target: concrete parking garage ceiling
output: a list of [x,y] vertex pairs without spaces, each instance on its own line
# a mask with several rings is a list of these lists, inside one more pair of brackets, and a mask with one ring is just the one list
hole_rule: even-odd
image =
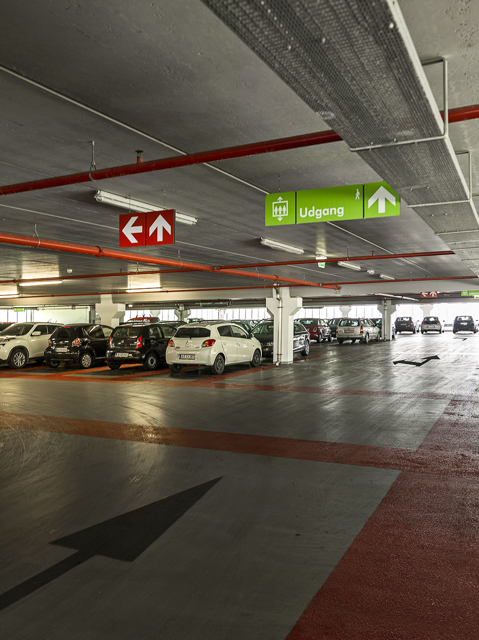
[[[139,148],[145,161],[173,156],[326,130],[331,127],[201,1],[189,0],[154,2],[29,1],[3,4],[0,13],[4,29],[0,45],[0,186],[90,170],[92,139],[94,143],[97,169],[134,163]],[[142,254],[210,265],[231,265],[292,260],[298,257],[261,246],[259,239],[264,236],[303,248],[305,260],[321,253],[334,257],[458,250],[456,255],[372,261],[358,273],[328,263],[323,270],[312,264],[260,268],[257,272],[310,281],[340,284],[378,279],[366,274],[367,268],[404,280],[430,279],[431,283],[385,283],[358,286],[357,291],[403,293],[437,289],[437,278],[465,278],[443,283],[444,290],[473,288],[478,264],[479,232],[451,234],[456,228],[440,227],[402,202],[401,217],[278,228],[264,226],[264,193],[372,182],[384,179],[361,156],[350,152],[345,142],[334,143],[218,162],[214,165],[226,173],[201,165],[0,197],[0,232],[117,249],[119,209],[95,202],[94,195],[98,188],[196,216],[197,226],[177,225],[177,243],[171,247],[141,249]],[[191,272],[139,275],[153,266],[1,244],[1,280],[55,276],[105,274],[123,271],[130,275],[65,281],[54,289],[58,295],[112,292],[134,285],[158,285],[173,290],[272,286],[264,281],[223,274]],[[478,54],[472,38],[479,25],[479,8],[473,3],[438,0],[402,0],[399,4],[420,60],[443,55],[449,62],[449,108],[478,104],[477,82]],[[479,144],[476,120],[450,124],[452,148],[472,152],[474,193],[478,180],[474,161]],[[442,79],[439,68],[425,70],[434,96],[442,109]],[[28,290],[29,299],[47,302],[53,286],[39,285]],[[460,204],[441,209],[442,220],[457,218]],[[352,295],[354,285],[344,285],[338,295]],[[14,284],[0,284],[0,295],[10,292]],[[373,12],[372,3],[361,3]],[[248,293],[235,290],[238,298]],[[446,229],[446,236],[434,233]]]

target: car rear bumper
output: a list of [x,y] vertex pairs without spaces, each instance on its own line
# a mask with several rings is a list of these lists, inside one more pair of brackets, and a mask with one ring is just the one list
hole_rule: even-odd
[[109,363],[110,362],[123,364],[130,363],[136,364],[145,362],[144,361],[146,353],[141,353],[136,350],[132,350],[124,349],[118,348],[120,349],[108,350],[106,353],[106,362]]
[[200,365],[212,367],[217,354],[218,353],[209,348],[204,348],[193,351],[185,349],[176,349],[173,347],[166,350],[166,361],[168,365],[175,364],[183,366],[192,365]]
[[59,353],[52,351],[45,351],[44,356],[45,361],[48,363],[49,361],[68,362],[74,363],[78,364],[79,360],[79,352]]

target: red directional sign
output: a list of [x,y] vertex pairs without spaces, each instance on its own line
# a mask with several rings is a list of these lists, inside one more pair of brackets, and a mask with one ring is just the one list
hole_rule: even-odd
[[128,213],[119,216],[119,247],[124,247],[145,246],[145,213]]
[[175,242],[175,209],[166,210],[150,212],[146,213],[146,246],[174,244]]

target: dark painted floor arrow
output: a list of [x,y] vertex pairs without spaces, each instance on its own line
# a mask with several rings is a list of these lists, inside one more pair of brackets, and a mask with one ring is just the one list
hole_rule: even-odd
[[0,596],[0,611],[23,598],[94,556],[100,555],[124,561],[132,562],[180,518],[214,486],[222,478],[217,478],[116,517],[55,541],[51,543],[78,551],[73,555],[6,592]]
[[431,360],[436,359],[440,360],[439,356],[435,355],[435,356],[428,357],[422,360],[424,361],[420,362],[415,362],[406,360],[394,361],[393,362],[394,365],[402,363],[419,367],[422,366]]

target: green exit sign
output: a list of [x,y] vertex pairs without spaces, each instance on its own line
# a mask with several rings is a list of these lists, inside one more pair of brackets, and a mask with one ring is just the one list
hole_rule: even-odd
[[363,185],[350,185],[337,187],[270,194],[265,197],[265,226],[274,226],[323,222],[335,222],[347,220],[396,216],[400,215],[400,197],[385,181]]
[[25,308],[14,308],[13,311],[16,312],[24,312],[25,310]]

